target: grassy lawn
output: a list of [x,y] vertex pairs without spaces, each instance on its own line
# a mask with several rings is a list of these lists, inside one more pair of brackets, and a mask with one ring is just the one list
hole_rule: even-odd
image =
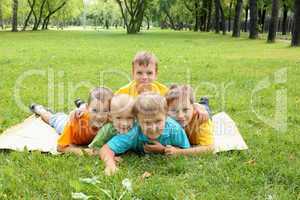
[[[71,199],[71,192],[82,192],[96,199],[109,199],[107,192],[115,199],[119,198],[125,190],[122,186],[122,180],[129,177],[133,187],[133,193],[126,192],[122,199],[266,199],[300,199],[300,153],[299,149],[300,141],[299,130],[300,126],[300,93],[298,81],[300,76],[300,48],[290,48],[288,42],[279,42],[275,44],[268,44],[263,40],[252,41],[246,38],[234,39],[229,36],[217,35],[210,33],[155,31],[129,36],[121,32],[66,31],[30,32],[20,33],[0,32],[0,133],[9,127],[20,122],[30,114],[16,103],[27,105],[32,102],[38,102],[47,105],[56,111],[69,111],[73,109],[73,100],[78,97],[85,99],[90,88],[102,84],[110,87],[114,90],[127,83],[130,77],[131,59],[138,50],[148,50],[154,52],[160,60],[159,69],[159,81],[166,84],[175,83],[189,83],[196,89],[197,97],[204,95],[209,96],[214,113],[225,111],[235,120],[245,140],[249,147],[249,151],[223,153],[216,155],[206,155],[187,158],[179,157],[125,155],[118,174],[113,177],[104,177],[102,164],[97,157],[79,157],[71,155],[54,156],[37,152],[0,152],[0,199]],[[266,120],[261,120],[261,116],[273,119],[276,115],[276,103],[280,105],[281,100],[276,101],[276,91],[286,91],[287,112],[281,110],[278,114],[288,121],[280,129],[281,119],[273,121],[273,125]],[[84,183],[79,178],[89,178],[98,176],[100,182],[95,185]],[[270,83],[265,89],[256,91],[263,79]],[[146,170],[152,174],[147,180],[140,177]],[[287,77],[279,81],[278,73]]]

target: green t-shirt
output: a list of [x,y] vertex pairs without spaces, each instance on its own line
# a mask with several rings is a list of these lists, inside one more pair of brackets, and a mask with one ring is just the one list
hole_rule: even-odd
[[100,149],[103,145],[107,143],[113,136],[117,135],[117,130],[114,128],[112,123],[107,123],[109,124],[104,125],[98,132],[96,136],[93,140],[88,146],[90,148]]

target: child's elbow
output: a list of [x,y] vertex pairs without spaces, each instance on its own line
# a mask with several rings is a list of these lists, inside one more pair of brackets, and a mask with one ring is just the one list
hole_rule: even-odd
[[64,152],[65,149],[66,148],[60,145],[57,145],[57,151],[60,152]]

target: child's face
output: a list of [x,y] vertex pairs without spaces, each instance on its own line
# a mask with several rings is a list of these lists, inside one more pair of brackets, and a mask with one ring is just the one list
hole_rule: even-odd
[[133,115],[131,110],[126,109],[126,110],[119,112],[112,112],[111,117],[114,128],[120,133],[126,133],[132,128],[134,121],[134,115]]
[[154,114],[150,115],[138,114],[137,117],[143,133],[147,136],[149,140],[154,140],[158,138],[162,133],[164,129],[165,125],[166,115],[163,113],[158,113],[160,114],[152,115]]
[[109,107],[109,102],[107,101],[103,102],[99,100],[95,99],[93,100],[92,100],[88,106],[89,120],[90,126],[93,127],[100,128],[108,121]]
[[179,100],[175,100],[171,102],[168,107],[168,115],[177,121],[182,127],[186,127],[190,122],[193,116],[194,109],[193,104],[190,103],[190,101]]
[[133,79],[137,82],[138,86],[140,84],[146,84],[144,85],[150,84],[157,79],[157,74],[156,67],[154,63],[149,63],[148,66],[144,65],[140,65],[136,63],[137,64],[134,64],[132,75],[133,75]]

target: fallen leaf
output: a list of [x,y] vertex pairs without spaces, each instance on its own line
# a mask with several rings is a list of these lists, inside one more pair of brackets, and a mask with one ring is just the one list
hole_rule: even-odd
[[255,159],[251,159],[246,162],[245,163],[249,165],[255,165],[256,164],[256,160]]
[[152,174],[146,171],[147,172],[143,172],[145,173],[140,177],[143,179],[149,178]]

